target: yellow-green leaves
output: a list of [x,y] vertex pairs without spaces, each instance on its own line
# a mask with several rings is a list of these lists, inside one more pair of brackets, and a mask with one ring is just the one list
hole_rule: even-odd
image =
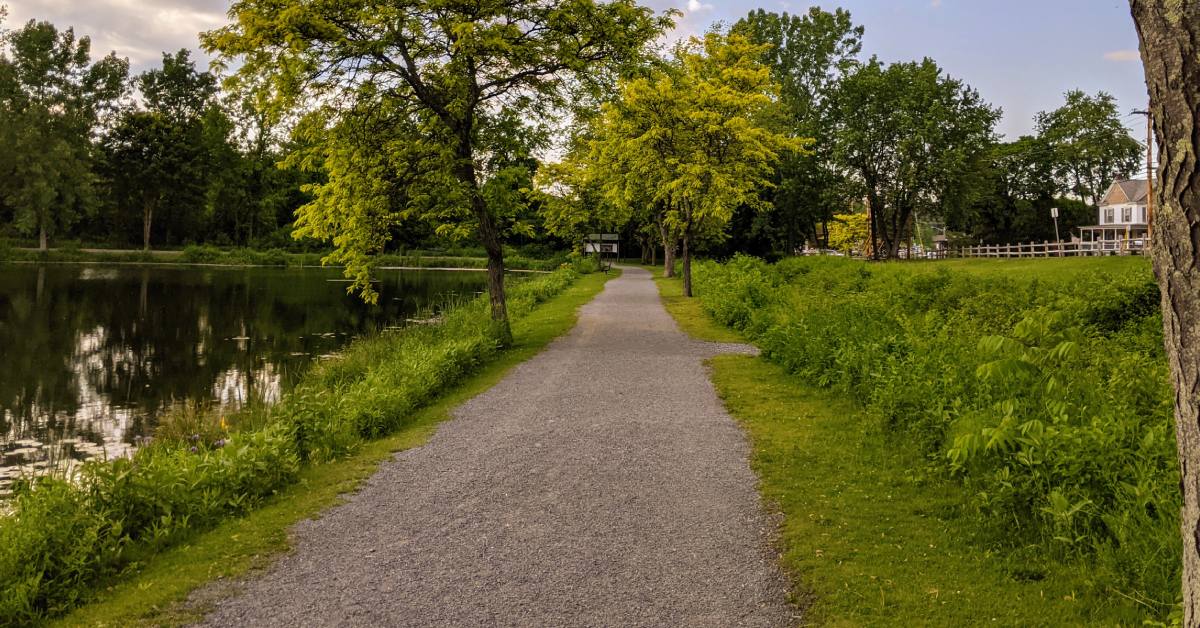
[[[436,234],[448,237],[477,236],[499,273],[505,233],[528,233],[529,192],[537,163],[532,155],[546,143],[542,121],[548,111],[569,106],[567,82],[586,84],[596,75],[619,72],[624,65],[647,54],[645,47],[671,25],[671,13],[660,16],[630,0],[571,0],[564,2],[517,2],[497,0],[240,0],[230,9],[236,23],[204,35],[205,48],[244,61],[240,74],[260,80],[239,80],[230,85],[269,85],[275,98],[271,107],[298,115],[315,112],[330,132],[313,134],[314,147],[306,162],[323,165],[329,180],[312,188],[316,200],[300,211],[298,235],[333,241],[337,249],[330,259],[346,263],[356,289],[368,299],[374,298],[370,285],[371,256],[381,251],[402,221],[417,220],[431,224]],[[494,317],[506,318],[501,275],[491,282]]]
[[697,234],[722,230],[738,205],[759,205],[759,191],[768,185],[773,165],[785,151],[802,151],[810,141],[792,137],[762,123],[776,103],[777,88],[771,81],[768,69],[757,62],[763,47],[750,44],[744,37],[709,34],[703,39],[694,38],[676,48],[672,62],[646,77],[624,82],[619,100],[606,106],[597,139],[591,144],[591,166],[604,172],[606,196],[617,204],[640,198],[666,207],[665,219],[670,227]]

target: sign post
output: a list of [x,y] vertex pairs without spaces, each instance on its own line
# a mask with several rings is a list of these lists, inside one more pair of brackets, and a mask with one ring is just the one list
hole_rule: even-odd
[[1059,232],[1058,220],[1059,214],[1059,208],[1055,207],[1051,207],[1051,214],[1054,220],[1055,228],[1056,244],[1058,244],[1058,250],[1059,256],[1062,256],[1062,244]]
[[603,260],[606,254],[611,255],[613,260],[619,258],[619,234],[589,234],[585,247],[585,253],[596,253],[599,261],[601,270],[607,273],[612,265],[611,260],[606,267]]

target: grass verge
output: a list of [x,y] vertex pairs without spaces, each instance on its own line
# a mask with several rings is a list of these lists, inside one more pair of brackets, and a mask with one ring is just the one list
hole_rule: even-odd
[[[752,445],[751,465],[758,476],[764,500],[781,513],[780,550],[785,568],[792,577],[795,597],[806,609],[806,624],[838,626],[954,626],[986,624],[1012,626],[1135,625],[1141,622],[1134,607],[1082,597],[1083,592],[1093,588],[1078,568],[1039,563],[1036,571],[980,547],[976,522],[965,515],[963,489],[923,472],[927,463],[913,448],[878,430],[856,403],[816,389],[780,367],[757,357],[721,356],[710,361],[713,381],[727,408],[746,431]],[[739,335],[713,321],[695,300],[682,298],[679,279],[656,279],[667,308],[686,332],[703,340],[738,341]]]
[[[94,600],[49,624],[53,626],[143,626],[182,625],[200,618],[208,606],[204,599],[187,601],[190,593],[213,581],[233,579],[269,564],[275,556],[288,549],[288,529],[297,522],[312,517],[339,502],[341,495],[351,492],[395,452],[422,445],[440,422],[448,418],[455,407],[496,384],[511,368],[535,355],[547,344],[574,326],[579,307],[592,299],[612,276],[595,273],[583,276],[563,292],[513,323],[514,342],[491,362],[417,412],[401,431],[357,447],[352,455],[326,464],[303,467],[298,481],[246,516],[230,520],[131,566],[120,578],[103,584]],[[221,593],[220,588],[213,588],[214,596]]]
[[698,299],[683,297],[683,284],[679,278],[663,278],[661,267],[645,267],[653,273],[664,306],[684,332],[700,340],[715,342],[745,342],[744,338],[738,333],[713,321],[704,311]]

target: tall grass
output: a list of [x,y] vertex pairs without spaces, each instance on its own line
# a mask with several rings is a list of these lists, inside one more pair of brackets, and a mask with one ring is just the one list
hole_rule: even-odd
[[[44,478],[22,482],[14,492],[11,516],[0,517],[0,625],[27,625],[69,609],[87,598],[96,580],[115,574],[140,557],[254,507],[295,480],[302,464],[319,464],[347,454],[365,441],[403,427],[413,411],[501,351],[485,298],[477,298],[446,311],[440,324],[415,326],[354,341],[339,357],[310,368],[295,388],[273,406],[257,406],[229,416],[185,407],[129,458],[85,463],[73,478]],[[564,291],[581,273],[591,270],[584,261],[549,274],[514,283],[507,294],[510,317],[524,317],[538,304]]]
[[929,466],[913,472],[954,476],[969,496],[987,551],[1000,550],[1007,560],[1027,562],[1036,578],[1038,562],[1048,557],[1089,570],[1097,590],[1138,600],[1152,617],[1166,617],[1177,607],[1181,543],[1178,535],[1180,498],[1167,363],[1163,351],[1157,288],[1146,265],[1107,272],[1057,272],[1056,260],[1049,260],[1035,278],[930,266],[876,265],[838,259],[789,259],[774,265],[742,256],[726,264],[704,263],[695,268],[697,293],[705,309],[719,321],[744,332],[762,348],[765,357],[813,383],[857,399],[885,432],[905,436],[895,442],[920,448]]

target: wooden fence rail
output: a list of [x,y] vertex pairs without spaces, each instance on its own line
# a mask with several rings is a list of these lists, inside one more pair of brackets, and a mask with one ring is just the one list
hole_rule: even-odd
[[1035,242],[1000,245],[982,245],[932,251],[928,252],[928,257],[941,259],[950,258],[1020,258],[1116,255],[1139,255],[1144,253],[1146,243],[1144,239],[1127,238],[1115,240],[1059,242]]

